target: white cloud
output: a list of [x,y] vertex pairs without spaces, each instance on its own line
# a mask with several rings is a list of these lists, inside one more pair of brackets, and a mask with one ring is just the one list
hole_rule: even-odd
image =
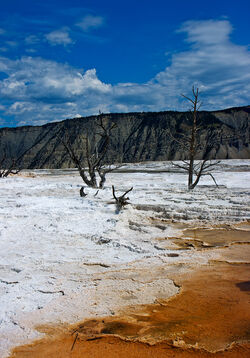
[[100,105],[105,102],[104,97],[109,95],[112,91],[112,86],[104,83],[98,79],[95,69],[88,70],[82,74],[82,70],[76,69],[66,65],[36,57],[25,57],[15,61],[0,56],[0,70],[8,76],[0,82],[0,96],[11,103],[5,111],[5,115],[14,116],[18,118],[19,123],[33,123],[39,119],[48,121],[57,120],[74,117],[80,113],[87,114],[93,111],[93,109],[97,112]]
[[[155,81],[160,85],[164,85],[169,95],[173,92],[176,97],[180,93],[189,92],[193,84],[197,84],[199,87],[203,88],[202,93],[204,100],[205,108],[209,109],[242,105],[249,102],[249,95],[244,95],[239,89],[245,89],[246,93],[250,88],[250,56],[247,47],[240,46],[233,44],[230,40],[230,35],[232,27],[228,20],[209,20],[207,21],[189,21],[183,24],[179,31],[186,33],[186,41],[191,44],[191,48],[187,51],[178,53],[172,56],[172,64],[156,76]],[[221,91],[225,91],[222,98]],[[231,91],[235,91],[233,98]]]
[[57,45],[61,45],[66,46],[74,43],[74,42],[70,37],[68,28],[63,28],[51,32],[45,35],[45,37],[47,40],[52,46]]
[[182,32],[188,34],[188,37],[186,39],[187,42],[195,43],[197,45],[201,44],[202,45],[210,45],[219,44],[222,42],[229,41],[229,36],[232,31],[232,27],[229,21],[225,20],[209,20],[205,21],[187,21],[176,31],[180,33]]
[[[67,65],[37,57],[24,57],[18,60],[11,60],[5,57],[0,57],[0,71],[5,72],[5,78],[0,81],[0,97],[10,103],[2,113],[8,116],[16,117],[20,124],[35,124],[75,117],[81,115],[97,114],[99,110],[107,112],[149,111],[172,110],[188,110],[188,103],[181,98],[181,93],[189,95],[193,84],[200,86],[201,92],[201,99],[204,104],[203,109],[216,109],[250,104],[250,57],[247,47],[236,45],[230,41],[231,24],[225,20],[221,21],[211,20],[208,21],[190,21],[182,25],[180,32],[185,34],[185,39],[191,46],[185,51],[176,53],[172,56],[170,65],[152,79],[142,84],[134,83],[119,83],[113,86],[102,81],[98,78],[95,68],[84,71]],[[218,34],[214,31],[216,27]]]
[[37,57],[24,57],[19,60],[13,61],[3,58],[0,64],[2,63],[3,72],[8,73],[8,77],[1,82],[1,93],[11,99],[20,98],[26,99],[30,98],[52,100],[62,101],[82,95],[86,92],[105,93],[109,92],[111,86],[103,83],[97,77],[95,69],[89,70],[83,74],[77,69],[72,68],[68,65],[58,63],[53,61],[47,60]]
[[104,18],[100,16],[86,15],[86,16],[82,18],[82,20],[78,23],[75,25],[81,28],[82,30],[86,32],[100,27],[103,26],[104,22]]
[[2,28],[0,28],[0,35],[4,34],[6,31]]

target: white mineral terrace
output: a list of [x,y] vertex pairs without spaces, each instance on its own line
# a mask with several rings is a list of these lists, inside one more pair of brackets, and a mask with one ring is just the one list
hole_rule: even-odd
[[[176,246],[170,238],[182,236],[182,228],[176,224],[182,222],[186,225],[208,226],[223,223],[233,224],[250,218],[249,194],[250,190],[250,160],[228,160],[220,163],[213,173],[218,184],[217,188],[210,177],[202,178],[199,185],[192,191],[187,190],[187,175],[178,171],[174,171],[170,163],[162,162],[134,164],[123,166],[118,173],[110,173],[107,177],[106,187],[95,196],[96,190],[86,188],[87,197],[81,198],[78,192],[83,183],[75,170],[42,170],[21,172],[19,175],[0,180],[0,357],[7,357],[10,349],[16,345],[30,341],[39,336],[34,326],[45,323],[76,322],[88,317],[111,315],[127,305],[150,303],[154,302],[159,298],[166,298],[177,293],[178,289],[170,279],[166,278],[165,270],[180,270],[187,265],[201,265],[206,263],[217,254],[208,250],[178,250],[178,255],[174,255]],[[111,190],[112,184],[122,192],[133,186],[133,190],[129,193],[130,203],[125,209],[117,213]]]

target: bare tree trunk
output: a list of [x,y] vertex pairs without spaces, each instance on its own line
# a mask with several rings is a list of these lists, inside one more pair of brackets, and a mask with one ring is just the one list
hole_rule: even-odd
[[191,189],[193,181],[193,172],[194,158],[190,158],[189,165],[188,180],[188,188]]
[[194,163],[194,161],[196,150],[196,145],[197,125],[197,112],[198,92],[198,87],[195,93],[194,89],[193,87],[194,101],[192,101],[193,105],[193,110],[192,127],[190,145],[190,149],[189,154],[190,152],[189,161],[189,169],[188,184],[188,188],[191,189],[193,184]]
[[209,175],[217,186],[216,180],[210,172],[210,170],[216,166],[220,161],[212,162],[208,163],[208,161],[205,156],[205,159],[196,163],[195,161],[198,150],[206,148],[207,149],[213,145],[214,145],[214,139],[213,133],[208,133],[206,140],[204,144],[200,142],[198,134],[198,130],[202,128],[197,126],[198,111],[200,106],[200,101],[198,100],[199,94],[199,90],[193,87],[192,90],[193,97],[192,98],[182,95],[185,98],[192,104],[192,118],[191,131],[190,135],[184,133],[181,140],[174,138],[174,139],[181,147],[184,151],[188,150],[188,160],[183,160],[183,164],[176,163],[172,163],[175,167],[179,168],[188,172],[188,189],[191,190],[195,188],[199,181],[202,176]]
[[[111,134],[112,130],[116,127],[116,124],[107,120],[101,113],[96,123],[96,130],[97,130],[94,134],[94,141],[96,136],[98,135],[102,138],[99,142],[95,142],[94,150],[90,143],[90,139],[87,131],[85,138],[84,136],[85,143],[82,152],[83,154],[80,158],[77,154],[69,137],[69,133],[67,131],[62,134],[64,135],[57,134],[57,136],[64,146],[71,159],[76,166],[82,179],[87,186],[94,188],[103,188],[106,180],[106,174],[110,172],[116,168],[115,166],[106,168],[104,165],[106,155],[109,149],[110,143]],[[98,179],[98,174],[100,179]]]
[[99,188],[102,189],[103,189],[104,185],[106,181],[106,172],[104,171],[98,171],[99,177],[100,175]]

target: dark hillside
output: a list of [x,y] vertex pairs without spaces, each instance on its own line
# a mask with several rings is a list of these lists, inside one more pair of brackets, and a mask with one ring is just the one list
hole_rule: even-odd
[[[174,139],[179,137],[181,133],[187,133],[190,129],[190,112],[182,112],[166,111],[168,112],[112,113],[105,116],[117,124],[112,139],[111,148],[107,161],[112,162],[117,161],[132,162],[162,160],[177,160],[185,158],[185,153],[179,149]],[[61,122],[51,123],[41,126],[29,126],[13,128],[0,128],[0,149],[2,154],[5,149],[8,157],[16,157],[33,145],[32,149],[26,155],[21,166],[25,168],[59,168],[72,167],[73,165],[56,134],[62,129],[66,128],[70,136],[75,151],[80,155],[83,138],[87,130],[93,142],[95,116],[70,119]],[[208,152],[209,158],[226,159],[250,158],[249,135],[249,120],[250,106],[212,112],[204,111],[199,112],[199,122],[202,127],[201,136],[205,142],[209,128],[217,132],[217,140]],[[205,151],[200,153],[200,157],[204,156]]]

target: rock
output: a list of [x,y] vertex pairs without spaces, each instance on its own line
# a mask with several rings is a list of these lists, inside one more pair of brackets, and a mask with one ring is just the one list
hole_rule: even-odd
[[[168,112],[132,113],[113,113],[104,115],[118,126],[114,128],[107,159],[107,163],[122,162],[133,162],[163,160],[176,160],[185,159],[185,154],[174,139],[182,133],[188,133],[190,129],[190,112],[182,112],[166,111]],[[88,131],[93,148],[100,139],[93,137],[96,116],[69,119],[61,122],[51,123],[41,126],[31,126],[12,128],[0,128],[0,153],[7,147],[7,154],[9,158],[17,157],[34,144],[33,148],[26,154],[21,164],[22,168],[69,168],[75,166],[67,154],[57,134],[66,129],[72,139],[72,146],[78,156],[84,147],[84,137]],[[199,112],[199,121],[202,125],[201,136],[205,141],[207,134],[207,128],[215,130],[218,139],[213,147],[209,149],[208,157],[215,159],[242,159],[250,157],[249,134],[249,118],[250,106],[211,112],[203,111]],[[204,156],[205,148],[200,157]]]

